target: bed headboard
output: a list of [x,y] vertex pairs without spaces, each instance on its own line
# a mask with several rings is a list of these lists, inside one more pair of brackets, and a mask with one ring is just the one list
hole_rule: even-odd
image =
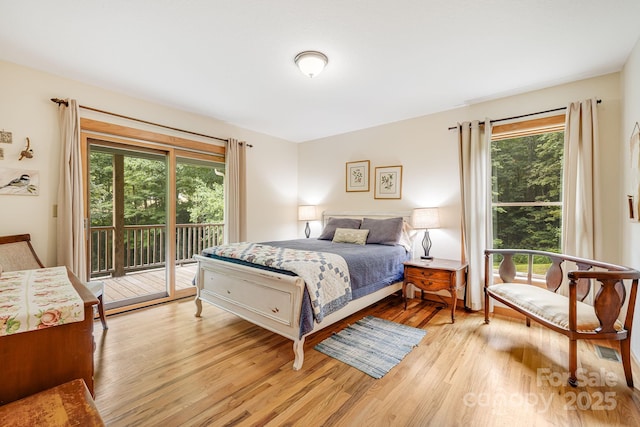
[[360,219],[364,218],[381,219],[401,217],[408,223],[411,224],[411,211],[323,211],[322,216],[322,223],[324,227],[327,224],[328,218],[332,217],[337,218],[351,218]]

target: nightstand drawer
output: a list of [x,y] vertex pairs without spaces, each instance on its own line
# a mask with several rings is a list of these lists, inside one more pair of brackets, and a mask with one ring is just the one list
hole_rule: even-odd
[[451,286],[450,281],[439,281],[409,276],[405,276],[405,282],[410,283],[421,289],[433,292],[441,290],[450,290]]
[[415,280],[420,280],[443,281],[449,284],[451,276],[451,272],[449,271],[428,269],[420,268],[409,266],[405,266],[405,272],[404,270],[405,277],[409,277]]

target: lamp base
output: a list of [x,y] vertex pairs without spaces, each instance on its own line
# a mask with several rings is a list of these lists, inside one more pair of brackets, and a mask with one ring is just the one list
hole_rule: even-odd
[[432,244],[429,234],[429,230],[427,229],[426,229],[424,234],[424,238],[423,239],[422,244],[424,251],[424,255],[421,256],[421,259],[429,260],[433,259],[433,257],[429,255]]

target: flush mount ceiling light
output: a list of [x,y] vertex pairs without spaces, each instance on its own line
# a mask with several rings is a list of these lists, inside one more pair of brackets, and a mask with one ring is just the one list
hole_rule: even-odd
[[299,69],[306,75],[311,78],[317,76],[324,68],[327,64],[328,60],[327,56],[320,52],[316,51],[305,51],[296,55],[294,60]]

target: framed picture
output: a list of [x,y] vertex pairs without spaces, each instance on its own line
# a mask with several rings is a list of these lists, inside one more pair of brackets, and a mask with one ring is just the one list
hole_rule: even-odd
[[2,130],[1,132],[0,130],[0,143],[4,143],[11,144],[12,142],[12,134],[13,133]]
[[364,161],[346,162],[346,192],[367,192],[370,190],[369,181],[369,176],[370,164],[369,160],[362,160]]
[[375,188],[374,199],[401,199],[402,193],[402,166],[387,166],[383,167],[375,167]]
[[28,195],[37,196],[39,191],[39,171],[31,170],[4,168],[0,167],[0,195]]

